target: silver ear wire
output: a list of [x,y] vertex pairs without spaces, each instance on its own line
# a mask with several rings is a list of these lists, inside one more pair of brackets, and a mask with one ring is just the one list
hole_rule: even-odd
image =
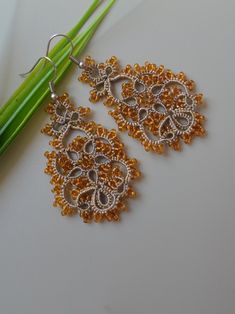
[[83,61],[78,60],[73,56],[71,56],[69,57],[71,61],[75,63],[80,69],[84,69],[84,65]]
[[32,72],[39,63],[40,61],[44,59],[44,60],[49,62],[53,67],[54,71],[54,75],[52,79],[50,80],[48,84],[49,84],[49,88],[51,93],[51,97],[54,99],[58,97],[57,96],[55,90],[55,84],[54,82],[57,76],[57,68],[55,63],[47,56],[42,56],[44,57],[40,57],[29,71],[25,73],[20,74],[20,76],[24,78],[25,77]]
[[53,34],[55,35],[51,36],[49,40],[47,45],[46,56],[48,57],[50,49],[50,45],[53,39],[57,37],[63,37],[69,42],[71,46],[71,50],[70,52],[69,59],[72,55],[74,50],[74,45],[72,41],[67,35],[63,34]]
[[46,56],[48,57],[50,49],[50,45],[52,40],[57,37],[64,37],[69,42],[71,46],[71,50],[69,55],[69,59],[77,65],[78,65],[79,68],[83,69],[84,67],[84,63],[76,58],[77,57],[73,56],[74,46],[73,42],[67,35],[63,34],[54,34],[49,40],[47,45]]
[[24,78],[25,77],[34,70],[41,60],[43,60],[47,61],[52,65],[54,70],[54,74],[53,78],[49,81],[49,88],[51,93],[51,97],[54,99],[58,97],[55,91],[55,84],[54,82],[57,76],[57,67],[55,63],[49,58],[50,45],[52,40],[57,37],[63,37],[67,39],[71,46],[71,50],[69,55],[69,59],[76,64],[82,69],[84,68],[84,64],[82,61],[75,59],[77,58],[73,56],[74,46],[73,42],[72,41],[67,35],[61,34],[54,34],[49,40],[47,46],[46,55],[42,57],[40,57],[29,71],[25,73],[20,74],[20,76]]

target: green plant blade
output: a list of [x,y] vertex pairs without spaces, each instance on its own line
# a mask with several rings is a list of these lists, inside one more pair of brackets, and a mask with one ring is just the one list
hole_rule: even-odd
[[[5,109],[0,118],[0,136],[11,122],[13,121],[15,117],[21,109],[28,101],[35,91],[35,88],[40,88],[40,84],[44,84],[44,81],[49,82],[49,78],[53,71],[50,64],[47,64],[44,69],[38,73],[34,73],[31,79],[28,83],[26,87],[17,95]],[[110,1],[104,10],[96,19],[87,29],[82,35],[78,35],[74,41],[74,45],[76,45],[85,38],[88,33],[94,29],[97,24],[97,28],[99,23],[108,12],[112,5],[113,5],[114,1]],[[68,59],[68,55],[70,52],[70,45],[68,45],[58,52],[57,57],[52,60],[55,62],[58,71],[62,62],[66,59]],[[73,54],[76,55],[76,49]]]
[[[79,21],[67,34],[68,38],[74,39],[75,37],[88,20],[95,11],[102,1],[100,0],[94,0],[88,9]],[[41,65],[38,65],[31,74],[28,75],[28,76],[22,83],[15,91],[5,104],[0,108],[0,118],[2,113],[7,107],[8,107],[12,100],[20,94],[32,79],[37,72],[40,71]],[[52,58],[56,56],[56,54],[68,44],[67,40],[63,37],[51,50],[48,57]]]
[[[6,122],[0,130],[0,154],[2,154],[26,123],[32,115],[50,93],[48,86],[48,82],[53,70],[48,64],[38,75],[34,74],[30,82],[24,89],[24,93],[19,97],[15,97],[11,103],[12,106],[7,107],[8,110],[4,110],[3,115]],[[73,41],[75,46],[74,55],[79,56],[90,40],[95,31],[116,0],[111,0],[102,12],[83,34],[76,36]],[[58,68],[58,75],[56,81],[56,83],[60,81],[71,65],[71,61],[67,58],[70,51],[70,46],[67,45],[57,53],[53,59]]]

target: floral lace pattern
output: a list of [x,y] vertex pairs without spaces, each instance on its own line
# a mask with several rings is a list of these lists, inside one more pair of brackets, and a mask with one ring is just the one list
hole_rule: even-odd
[[92,121],[88,122],[83,118],[89,113],[89,108],[75,107],[71,102],[67,94],[62,96],[58,97],[49,104],[46,111],[51,115],[52,122],[46,125],[42,131],[53,138],[50,144],[54,149],[53,151],[44,153],[48,160],[45,172],[51,176],[51,182],[54,186],[53,191],[55,195],[54,205],[60,207],[62,215],[66,215],[70,216],[78,213],[82,218],[84,222],[90,222],[93,220],[99,222],[104,220],[113,221],[119,221],[121,211],[126,210],[124,199],[135,196],[135,192],[130,185],[131,181],[139,177],[140,173],[137,168],[137,163],[136,159],[129,159],[124,150],[124,146],[118,138],[115,130],[108,130],[96,124]]
[[[139,140],[144,146],[147,151],[153,151],[159,153],[163,153],[166,144],[176,150],[181,150],[181,142],[189,144],[195,136],[205,136],[205,131],[203,127],[204,116],[196,110],[202,103],[202,94],[198,94],[192,93],[194,86],[194,82],[187,79],[183,72],[175,74],[170,70],[165,70],[163,66],[159,66],[146,62],[143,67],[136,63],[133,67],[129,65],[122,69],[120,67],[116,57],[112,57],[104,63],[97,64],[91,57],[87,57],[84,62],[84,69],[79,79],[83,82],[87,83],[93,88],[90,93],[90,100],[94,103],[104,98],[105,105],[115,108],[109,112],[117,122],[119,130],[127,130],[129,135]],[[122,81],[121,95],[117,96],[115,92],[116,88],[116,83]]]

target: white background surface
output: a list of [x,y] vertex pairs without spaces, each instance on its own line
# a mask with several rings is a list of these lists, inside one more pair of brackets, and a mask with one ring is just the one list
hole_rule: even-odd
[[[123,213],[121,224],[83,224],[78,217],[64,219],[52,205],[53,196],[50,190],[49,178],[42,172],[45,165],[44,151],[48,149],[48,138],[38,132],[48,119],[42,107],[34,116],[17,139],[0,160],[0,314],[132,314],[235,314],[235,214],[234,188],[235,170],[234,120],[235,112],[234,88],[235,54],[235,2],[212,0],[164,0],[119,0],[93,39],[86,52],[100,61],[117,54],[123,64],[150,61],[162,64],[176,72],[183,70],[191,78],[197,82],[198,91],[205,93],[206,106],[203,110],[208,120],[206,124],[208,135],[205,139],[196,139],[191,146],[184,145],[183,152],[179,153],[172,151],[166,156],[160,156],[145,152],[139,143],[122,133],[121,137],[127,146],[129,154],[140,160],[143,178],[136,186],[139,192],[139,198],[129,202],[130,213]],[[44,52],[48,38],[54,33],[66,32],[75,24],[89,4],[87,0],[48,1],[26,0],[0,0],[0,98],[3,104],[21,81],[17,74],[28,69]],[[94,106],[88,102],[89,87],[77,82],[78,70],[74,69],[59,87],[60,92],[67,90],[77,103],[90,106],[94,111],[93,118],[107,127],[117,127],[101,103]]]

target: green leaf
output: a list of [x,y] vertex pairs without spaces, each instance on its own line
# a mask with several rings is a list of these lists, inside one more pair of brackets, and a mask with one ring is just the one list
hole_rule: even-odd
[[[78,33],[90,17],[101,3],[103,1],[99,0],[94,0],[90,7],[88,9],[77,24],[67,33],[67,36],[72,39],[74,39]],[[41,64],[39,64],[32,73],[27,76],[27,77],[22,83],[16,90],[9,99],[0,109],[0,118],[2,113],[9,105],[10,105],[13,99],[22,92],[24,92],[25,89],[34,77],[36,73],[40,71],[41,67]],[[63,37],[53,48],[49,53],[49,57],[52,58],[56,56],[61,50],[63,48],[68,44],[67,40]]]
[[[6,104],[0,114],[0,154],[2,154],[34,113],[50,93],[48,85],[50,78],[53,73],[53,69],[50,64],[46,64],[41,70],[39,64],[30,76],[21,85]],[[78,57],[86,46],[95,32],[99,25],[116,0],[111,0],[91,25],[81,34],[74,36],[75,32],[80,30],[82,26],[88,18],[89,14],[93,13],[95,9],[101,1],[93,1],[92,5],[76,26],[68,33],[69,37],[73,37],[74,49],[74,55]],[[68,58],[71,47],[64,38],[58,42],[51,51],[49,55],[56,65],[58,74],[55,83],[60,81],[71,66],[71,62]]]

